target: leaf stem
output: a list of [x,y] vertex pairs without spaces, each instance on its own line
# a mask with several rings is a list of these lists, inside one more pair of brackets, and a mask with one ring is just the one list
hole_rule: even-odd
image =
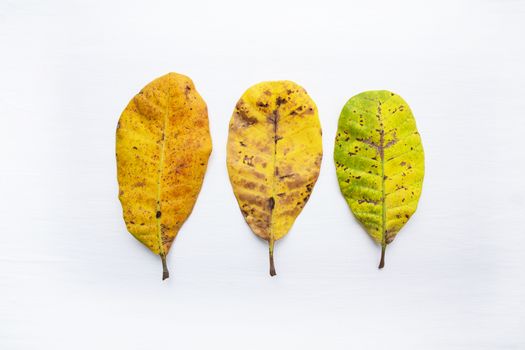
[[385,263],[385,258],[386,244],[382,244],[381,255],[380,263],[378,267],[380,269],[382,269],[384,267]]
[[163,271],[162,280],[169,278],[169,272],[167,267],[166,256],[163,254],[160,255],[161,259],[163,268]]
[[274,262],[274,257],[273,253],[274,249],[274,241],[272,238],[269,243],[269,253],[270,271],[270,276],[275,276],[276,274]]

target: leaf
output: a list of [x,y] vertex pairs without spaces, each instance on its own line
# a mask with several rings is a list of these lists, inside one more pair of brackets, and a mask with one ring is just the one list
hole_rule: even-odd
[[424,172],[424,152],[414,118],[408,105],[400,96],[388,91],[368,91],[352,97],[344,106],[339,119],[338,130],[335,142],[334,158],[340,188],[351,210],[375,242],[381,245],[382,250],[379,268],[383,268],[386,245],[392,242],[399,231],[406,223],[416,210],[422,187]]
[[270,266],[270,275],[275,275],[273,258],[274,242],[286,235],[307,201],[318,177],[322,158],[322,146],[321,129],[316,106],[303,88],[290,81],[276,81],[257,84],[248,89],[238,101],[230,121],[227,151],[227,165],[233,189],[242,213],[246,221],[254,233],[269,243]]
[[207,106],[196,90],[190,78],[174,73],[170,73],[153,81],[143,88],[129,103],[120,116],[116,133],[116,148],[119,197],[122,205],[124,218],[128,231],[154,253],[160,255],[163,265],[163,280],[169,277],[166,262],[166,257],[179,230],[191,212],[200,190],[212,147],[208,123]]

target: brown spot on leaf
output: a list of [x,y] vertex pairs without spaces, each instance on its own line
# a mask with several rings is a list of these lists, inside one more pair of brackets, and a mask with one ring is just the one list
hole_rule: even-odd
[[256,171],[252,171],[251,174],[252,174],[256,177],[260,179],[265,179],[266,177],[266,175],[262,173]]
[[287,178],[293,177],[295,174],[293,173],[288,174],[279,176],[279,180],[283,180]]
[[243,179],[239,182],[242,187],[249,189],[254,189],[257,185],[256,183],[249,181],[247,181]]
[[249,157],[246,155],[245,154],[243,161],[243,163],[251,167],[255,166],[253,164],[253,160],[254,156]]
[[263,201],[261,197],[259,196],[247,193],[239,193],[238,196],[239,200],[255,206],[261,207],[261,208],[265,206],[266,205],[266,201],[264,201],[264,205],[263,206]]
[[283,216],[287,216],[296,217],[303,207],[304,207],[304,203],[298,203],[294,208],[283,212],[282,214]]
[[312,193],[312,189],[314,188],[314,183],[312,182],[306,185],[306,192],[311,193]]
[[304,115],[310,115],[314,114],[314,109],[311,107],[309,107],[304,113]]
[[286,103],[287,102],[286,99],[285,99],[280,96],[278,96],[276,100],[276,105],[279,106]]
[[237,104],[236,106],[236,110],[235,112],[237,117],[236,119],[239,123],[241,127],[247,127],[253,125],[257,123],[257,119],[254,117],[250,117],[244,109],[244,103],[241,99]]
[[303,178],[296,176],[293,181],[286,182],[289,189],[293,189],[298,188],[304,186],[307,182],[307,180]]
[[360,199],[358,200],[358,204],[367,203],[375,205],[378,205],[379,203],[379,201],[365,198],[364,199]]

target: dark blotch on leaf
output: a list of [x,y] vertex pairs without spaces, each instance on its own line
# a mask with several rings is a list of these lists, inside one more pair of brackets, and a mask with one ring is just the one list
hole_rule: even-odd
[[275,205],[275,201],[273,197],[270,197],[268,201],[268,206],[270,210],[273,210]]
[[286,103],[287,102],[286,99],[282,98],[279,95],[276,100],[276,105],[279,106]]

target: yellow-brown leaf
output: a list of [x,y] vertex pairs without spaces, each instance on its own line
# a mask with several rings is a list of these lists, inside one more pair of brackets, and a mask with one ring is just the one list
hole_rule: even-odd
[[316,106],[303,88],[291,81],[262,82],[253,86],[245,92],[236,105],[229,127],[229,134],[227,150],[227,162],[230,179],[242,213],[246,221],[254,233],[269,242],[270,256],[270,274],[274,276],[273,257],[274,242],[287,234],[296,218],[306,203],[318,177],[322,158],[322,144],[321,129]]
[[170,73],[153,81],[143,88],[129,103],[121,115],[117,127],[116,142],[117,169],[119,188],[119,198],[122,205],[124,218],[128,231],[153,252],[161,256],[164,268],[163,279],[168,277],[165,259],[179,230],[191,212],[200,190],[212,147],[208,123],[207,106],[188,77],[174,73]]

